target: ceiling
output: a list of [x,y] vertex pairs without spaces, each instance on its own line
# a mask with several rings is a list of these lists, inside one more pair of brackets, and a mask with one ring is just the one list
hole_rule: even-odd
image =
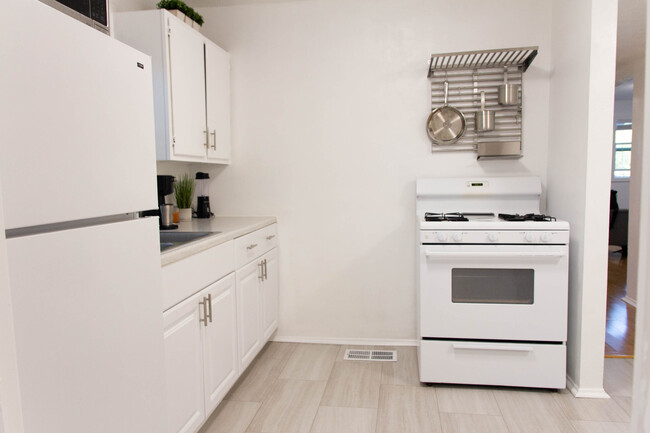
[[[617,84],[631,78],[635,62],[645,58],[645,0],[619,0],[617,35]],[[314,0],[188,0],[192,7],[228,6],[252,4],[291,3],[312,1]],[[112,0],[111,5],[114,11],[122,11],[154,8],[158,0]]]

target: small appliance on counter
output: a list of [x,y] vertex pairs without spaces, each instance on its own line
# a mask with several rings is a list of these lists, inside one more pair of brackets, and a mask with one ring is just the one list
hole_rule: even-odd
[[169,230],[178,228],[177,224],[173,224],[173,205],[166,203],[166,196],[174,192],[174,188],[173,188],[175,177],[168,175],[157,175],[157,181],[158,199],[160,222],[160,230]]
[[196,183],[197,199],[196,218],[210,218],[212,215],[210,207],[208,192],[209,180],[209,173],[197,172],[195,176]]

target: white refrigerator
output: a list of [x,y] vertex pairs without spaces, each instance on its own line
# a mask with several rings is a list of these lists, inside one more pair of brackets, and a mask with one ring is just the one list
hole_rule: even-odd
[[152,82],[149,57],[37,1],[4,2],[0,20],[0,173],[15,345],[18,391],[1,395],[2,401],[18,399],[25,433],[156,433],[164,430],[164,393],[163,334],[158,223],[156,218],[137,219],[137,211],[157,208]]

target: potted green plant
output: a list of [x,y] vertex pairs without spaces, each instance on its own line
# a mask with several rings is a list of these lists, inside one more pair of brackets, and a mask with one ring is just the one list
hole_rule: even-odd
[[164,9],[168,10],[189,25],[193,27],[200,28],[204,22],[204,20],[202,16],[192,8],[180,0],[162,0],[156,5],[160,9]]
[[195,180],[187,174],[184,174],[179,180],[175,182],[174,191],[176,202],[179,209],[179,220],[182,222],[187,221],[191,221],[192,217],[192,210],[191,208],[192,200],[195,188]]

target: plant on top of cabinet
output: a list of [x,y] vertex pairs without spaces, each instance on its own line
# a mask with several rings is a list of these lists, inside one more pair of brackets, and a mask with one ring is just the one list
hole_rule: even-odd
[[156,160],[227,164],[231,164],[230,87],[230,54],[165,9],[154,9],[118,13],[114,15],[112,27],[116,38],[152,57],[153,92],[156,146]]
[[179,216],[181,221],[191,221],[191,205],[195,187],[194,179],[187,174],[184,174],[179,181],[176,182],[174,186],[174,192],[177,205],[179,208]]
[[182,1],[178,0],[162,0],[156,4],[159,9],[164,9],[172,11],[177,10],[183,14],[194,22],[200,26],[205,22],[202,16],[192,8],[186,4]]

